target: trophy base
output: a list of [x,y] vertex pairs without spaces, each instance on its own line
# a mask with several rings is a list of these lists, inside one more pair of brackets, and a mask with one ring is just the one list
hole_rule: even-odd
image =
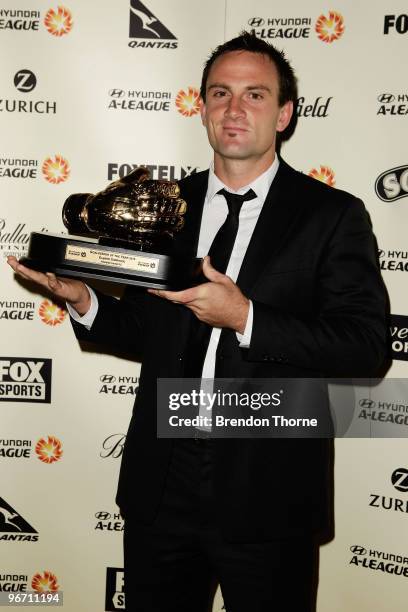
[[20,262],[27,267],[41,272],[52,272],[57,275],[85,279],[95,279],[117,283],[169,290],[180,290],[198,284],[202,281],[202,260],[198,258],[189,258],[153,253],[99,243],[98,239],[59,235],[42,232],[32,232],[30,238],[27,257],[22,258]]

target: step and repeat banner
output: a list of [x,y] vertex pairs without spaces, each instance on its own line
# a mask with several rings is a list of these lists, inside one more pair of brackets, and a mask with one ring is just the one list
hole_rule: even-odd
[[[391,305],[390,351],[393,361],[386,389],[363,390],[354,395],[356,417],[373,425],[381,438],[336,440],[336,538],[321,549],[318,612],[405,612],[408,592],[408,461],[406,438],[408,427],[408,396],[404,378],[408,372],[408,245],[405,237],[408,220],[408,86],[405,77],[408,36],[408,18],[406,2],[323,1],[209,0],[204,3],[193,0],[105,0],[54,2],[50,0],[0,0],[0,41],[2,60],[0,79],[0,246],[1,278],[0,303],[0,415],[0,597],[35,592],[62,593],[66,612],[100,612],[124,609],[122,543],[123,523],[114,502],[119,464],[139,376],[139,363],[79,349],[65,310],[14,277],[6,262],[7,255],[24,256],[31,231],[64,232],[60,211],[68,194],[94,192],[140,165],[148,166],[153,178],[178,179],[208,167],[212,155],[199,117],[198,92],[203,64],[212,48],[245,29],[285,50],[299,77],[298,127],[292,139],[283,146],[282,155],[293,166],[336,188],[347,190],[364,199],[378,238],[379,258]],[[213,612],[222,610],[222,596],[217,592]],[[294,547],[291,571],[296,577],[297,555]],[[298,478],[308,478],[301,473],[288,475],[295,487]],[[391,424],[394,438],[386,438]]]

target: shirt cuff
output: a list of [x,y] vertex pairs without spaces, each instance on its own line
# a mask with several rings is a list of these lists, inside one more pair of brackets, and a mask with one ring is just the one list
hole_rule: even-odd
[[253,323],[253,304],[251,300],[249,302],[249,309],[245,329],[243,334],[236,332],[236,336],[239,342],[239,346],[242,348],[249,348],[251,339]]
[[97,314],[99,305],[97,296],[93,290],[87,285],[86,286],[90,295],[91,300],[91,304],[89,310],[82,317],[70,304],[66,304],[68,312],[72,319],[78,323],[82,324],[89,330],[90,330]]

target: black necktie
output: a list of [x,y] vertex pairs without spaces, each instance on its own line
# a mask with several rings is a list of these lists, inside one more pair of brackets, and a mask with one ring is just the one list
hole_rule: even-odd
[[[228,208],[228,214],[226,220],[220,228],[215,236],[208,253],[211,259],[211,265],[218,271],[225,274],[231,255],[237,234],[239,223],[239,215],[243,202],[256,198],[256,195],[252,189],[248,190],[244,195],[234,194],[222,189],[217,193],[224,196],[227,202]],[[190,330],[187,355],[185,376],[194,378],[201,377],[204,361],[213,327],[194,318]]]
[[224,223],[220,228],[215,236],[209,251],[212,266],[224,274],[225,274],[235,241],[239,224],[239,216],[242,205],[244,201],[248,201],[257,197],[252,189],[248,190],[245,194],[242,195],[231,193],[223,189],[217,193],[224,196],[227,202],[228,208],[228,214]]

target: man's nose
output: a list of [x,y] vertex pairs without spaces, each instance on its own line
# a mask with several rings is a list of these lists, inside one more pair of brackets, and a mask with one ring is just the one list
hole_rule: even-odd
[[238,96],[231,96],[229,100],[228,105],[226,109],[226,115],[232,117],[230,118],[235,118],[244,115],[245,111],[244,111],[241,98]]

